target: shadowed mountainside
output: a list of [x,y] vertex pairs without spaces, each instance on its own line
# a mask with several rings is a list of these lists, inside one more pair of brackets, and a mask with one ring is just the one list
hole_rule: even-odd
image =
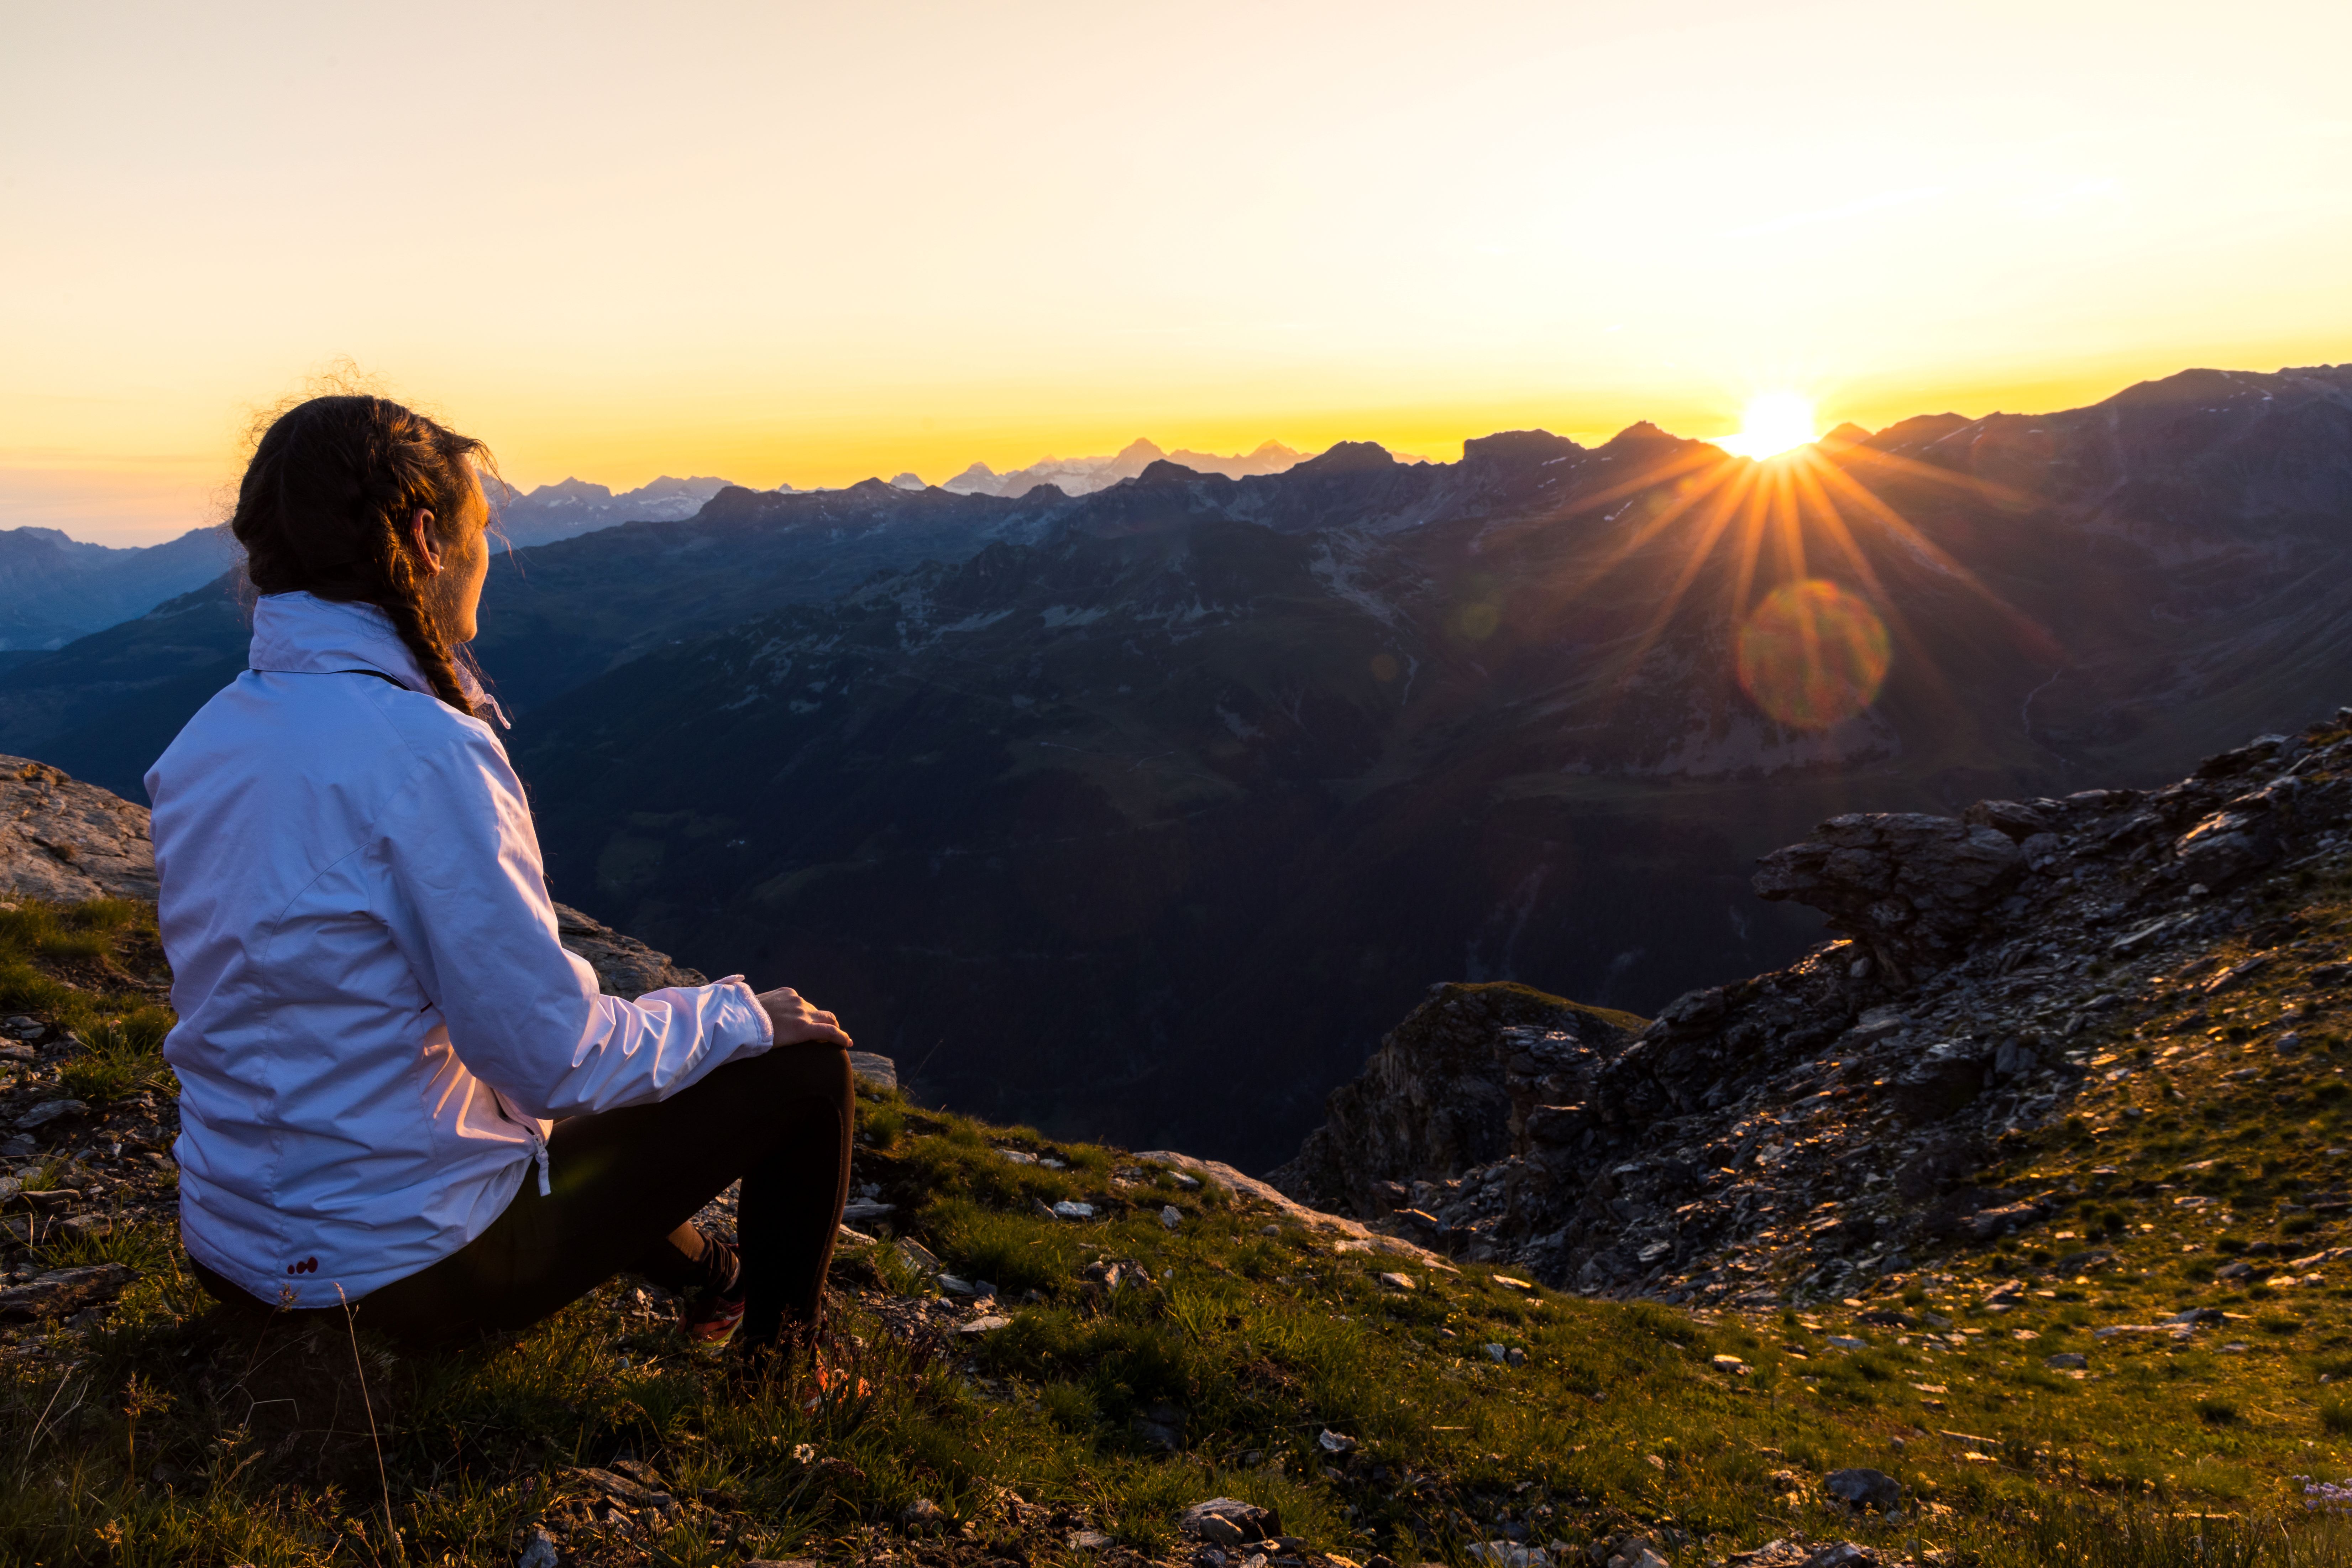
[[0,531],[0,650],[48,649],[142,613],[220,574],[236,556],[236,545],[215,528],[194,529],[163,544],[121,549],[76,541],[56,529],[26,527]]
[[[2063,415],[1918,419],[1759,466],[1639,425],[1595,449],[1535,430],[1474,440],[1457,464],[1400,464],[1376,446],[1348,442],[1280,474],[1229,479],[1160,462],[1096,495],[961,496],[869,484],[812,496],[725,490],[688,521],[616,528],[520,554],[493,578],[479,654],[521,720],[511,744],[535,791],[559,894],[667,947],[803,985],[906,1064],[915,1089],[982,1111],[1266,1163],[1286,1152],[1386,1026],[1436,980],[1520,980],[1646,1015],[1685,989],[1792,960],[1816,923],[1748,893],[1745,862],[1843,810],[1956,810],[1969,800],[2161,780],[2249,729],[2289,722],[2341,697],[2352,598],[2352,369],[2189,373]],[[0,675],[0,742],[127,790],[185,712],[242,664],[243,631],[216,591]]]
[[[1748,860],[1849,809],[1955,810],[1980,795],[2061,794],[2094,779],[2151,784],[2231,739],[2333,702],[2346,672],[2348,373],[2187,376],[2047,419],[1921,420],[1788,464],[1751,465],[1640,426],[1595,450],[1534,431],[1472,442],[1460,464],[1403,467],[1375,447],[1346,444],[1281,476],[1230,480],[1162,465],[1069,509],[1055,537],[877,580],[831,605],[789,610],[649,655],[549,702],[516,738],[563,893],[662,944],[802,984],[907,1064],[917,1089],[978,1110],[1258,1163],[1293,1147],[1320,1100],[1433,980],[1517,980],[1644,1014],[1693,985],[1789,962],[1818,927],[1746,891]],[[1874,703],[1823,728],[1775,720],[1741,682],[1742,642],[1776,589],[1827,580],[1871,608],[1889,664]]]

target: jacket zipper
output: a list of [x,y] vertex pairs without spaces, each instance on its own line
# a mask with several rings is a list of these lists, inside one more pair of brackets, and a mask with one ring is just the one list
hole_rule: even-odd
[[551,1196],[551,1189],[549,1150],[546,1139],[536,1119],[520,1116],[508,1101],[502,1092],[490,1085],[490,1089],[503,1114],[529,1131],[537,1173],[538,1192],[541,1197]]

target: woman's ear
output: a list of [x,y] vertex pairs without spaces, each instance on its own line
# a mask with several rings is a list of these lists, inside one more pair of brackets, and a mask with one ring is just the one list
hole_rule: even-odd
[[435,531],[435,515],[430,510],[419,508],[414,512],[410,521],[410,541],[425,568],[426,577],[438,577],[443,568],[443,552]]

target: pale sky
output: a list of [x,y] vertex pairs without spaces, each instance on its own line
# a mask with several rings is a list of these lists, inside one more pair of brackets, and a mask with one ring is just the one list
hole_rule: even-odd
[[1683,3],[964,5],[125,4],[13,8],[0,94],[0,527],[38,522],[110,542],[147,542],[220,517],[249,417],[341,358],[488,442],[524,487],[574,475],[625,489],[665,472],[808,486],[1115,450],[1135,436],[1215,451],[1361,437],[1448,459],[1465,437],[1531,425],[1593,437],[1645,416],[1688,436],[1732,432],[1751,395],[1788,388],[1815,398],[1822,422],[2071,406],[2194,363],[2260,370],[2352,359],[2352,5],[2326,3]]

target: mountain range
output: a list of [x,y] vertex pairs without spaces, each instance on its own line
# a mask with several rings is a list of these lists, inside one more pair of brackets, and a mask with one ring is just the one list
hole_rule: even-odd
[[[111,547],[79,542],[53,528],[0,529],[0,653],[54,650],[72,639],[118,624],[208,583],[235,563],[236,548],[217,528],[197,529],[156,547]],[[505,486],[498,506],[500,531],[508,546],[523,550],[633,521],[677,521],[691,517],[731,481],[709,477],[664,477],[621,493],[574,477],[524,491]],[[955,493],[1017,497],[1047,483],[1071,495],[1087,493],[1137,475],[1150,463],[1166,458],[1199,470],[1236,478],[1283,471],[1304,455],[1271,440],[1246,455],[1222,457],[1180,449],[1172,455],[1140,438],[1112,458],[1052,458],[999,476],[979,462],[941,487]],[[925,482],[909,471],[888,481],[896,488],[919,490]],[[772,493],[800,493],[789,483]]]
[[1072,496],[1084,495],[1137,477],[1154,462],[1167,460],[1196,471],[1237,479],[1284,472],[1304,459],[1307,455],[1269,439],[1249,453],[1224,457],[1182,449],[1170,454],[1147,438],[1138,438],[1114,456],[1071,458],[1045,458],[1034,465],[999,475],[979,461],[940,485],[952,493],[1019,497],[1042,485],[1051,485]]
[[606,487],[572,478],[525,492],[509,491],[499,510],[499,527],[509,542],[519,549],[547,543],[632,521],[668,521],[693,516],[710,498],[730,486],[728,480],[708,478],[677,479],[663,476],[644,486],[616,494]]
[[236,546],[217,529],[194,529],[165,543],[145,547],[111,547],[77,541],[56,529],[28,526],[0,531],[0,654],[54,649],[68,641],[142,614],[161,601],[219,576],[237,557]]
[[[520,721],[509,742],[534,793],[556,895],[657,945],[821,996],[926,1094],[978,1112],[1267,1165],[1287,1154],[1378,1038],[1436,980],[1515,980],[1645,1016],[1689,988],[1787,964],[1819,938],[1818,922],[1746,888],[1752,858],[1846,811],[1958,810],[1979,796],[2059,796],[2089,784],[2157,783],[2259,727],[2285,725],[2343,697],[2352,605],[2352,366],[2261,374],[2192,371],[2060,415],[1919,417],[1759,465],[1639,424],[1597,447],[1532,430],[1472,440],[1456,464],[1408,464],[1350,442],[1276,473],[1229,478],[1161,460],[1087,496],[1039,486],[1017,499],[867,484],[813,495],[723,489],[687,521],[633,523],[520,552],[492,576],[478,652]],[[126,792],[187,712],[243,665],[244,627],[222,584],[0,674],[0,746]]]
[[[28,527],[0,531],[0,668],[11,662],[4,655],[58,649],[69,641],[142,615],[163,602],[211,583],[236,563],[238,549],[222,527],[196,528],[165,543],[142,547],[112,547],[76,541],[56,529]],[[729,483],[716,479],[663,479],[618,495],[606,488],[572,478],[524,493],[509,490],[499,509],[502,532],[516,548],[543,544],[632,520],[671,521],[691,516]]]

